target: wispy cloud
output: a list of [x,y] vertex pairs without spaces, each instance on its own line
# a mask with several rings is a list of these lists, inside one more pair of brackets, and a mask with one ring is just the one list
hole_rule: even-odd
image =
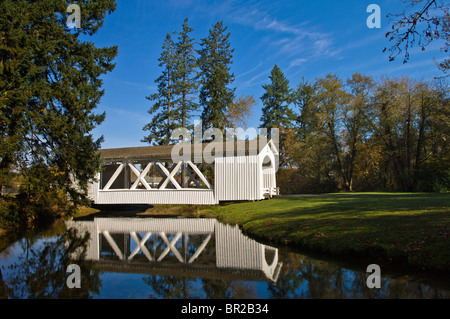
[[223,1],[219,2],[215,1],[201,8],[202,14],[217,16],[224,20],[229,25],[238,25],[253,30],[254,36],[260,39],[253,51],[249,50],[247,54],[257,53],[261,57],[259,62],[244,72],[238,75],[239,85],[241,89],[262,85],[263,81],[268,77],[275,61],[284,71],[290,74],[301,72],[307,66],[306,62],[313,63],[319,60],[338,56],[340,50],[336,47],[333,34],[328,31],[324,32],[320,25],[315,25],[307,21],[298,22],[280,15],[280,6],[279,2],[262,3],[258,1],[248,1],[244,3],[240,1]]
[[108,79],[125,86],[131,87],[135,89],[149,91],[149,92],[152,91],[156,90],[156,86],[154,85],[150,85],[148,84],[135,82],[122,80],[117,78],[111,77],[108,78]]
[[108,107],[106,110],[107,121],[108,119],[108,114],[113,113],[115,119],[120,119],[123,123],[124,119],[128,119],[130,122],[135,124],[138,123],[140,127],[148,123],[148,119],[150,119],[146,116],[146,112],[133,111],[126,109],[121,109],[114,107]]
[[247,88],[251,87],[255,85],[260,85],[260,83],[259,79],[264,78],[262,77],[266,78],[270,75],[271,67],[270,69],[266,69],[254,75],[248,80],[244,82],[239,86],[242,88]]
[[299,66],[304,65],[308,60],[305,58],[297,58],[299,59],[295,59],[291,62],[286,70],[287,71],[293,68],[295,68]]
[[307,22],[296,24],[286,20],[281,20],[275,17],[269,12],[259,8],[257,3],[250,6],[240,6],[232,8],[229,7],[228,18],[236,23],[253,27],[255,31],[262,31],[267,33],[266,39],[266,43],[272,52],[276,54],[285,56],[289,58],[298,54],[302,54],[309,59],[334,56],[339,52],[334,46],[333,37],[331,33],[319,31],[319,28],[312,26]]
[[261,62],[259,63],[257,63],[259,64],[255,66],[248,70],[244,72],[239,74],[237,77],[237,79],[241,78],[249,74],[251,74],[261,67],[264,64]]

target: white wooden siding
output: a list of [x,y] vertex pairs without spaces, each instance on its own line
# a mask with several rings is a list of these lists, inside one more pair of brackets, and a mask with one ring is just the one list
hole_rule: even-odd
[[275,187],[274,183],[273,172],[273,168],[271,167],[263,167],[263,187],[266,188],[270,188]]
[[114,233],[127,233],[131,231],[138,232],[147,232],[158,233],[162,232],[171,233],[176,233],[181,232],[189,234],[207,234],[214,233],[214,229],[216,224],[216,220],[208,218],[201,219],[183,218],[144,218],[146,219],[138,218],[95,218],[96,229],[99,233],[105,230]]
[[261,169],[257,156],[232,156],[228,157],[219,157],[215,159],[215,186],[214,188],[217,201],[244,200],[258,200],[263,198],[261,195],[261,177],[259,173]]
[[[279,275],[275,272],[280,266],[278,263],[278,249],[257,242],[243,235],[238,225],[233,226],[222,224],[217,222],[215,227],[216,245],[216,265],[220,268],[247,269],[255,269],[262,270],[268,278],[274,279]],[[274,257],[270,265],[268,263],[266,259],[266,251],[269,250],[274,252]]]
[[199,190],[185,189],[167,189],[161,190],[157,189],[151,190],[145,190],[113,189],[115,190],[97,191],[97,196],[95,202],[97,204],[183,204],[212,205],[217,204],[214,194],[214,190],[204,189]]

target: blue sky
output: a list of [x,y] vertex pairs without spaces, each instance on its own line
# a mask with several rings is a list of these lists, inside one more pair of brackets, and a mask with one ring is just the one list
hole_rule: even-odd
[[[424,53],[417,48],[412,49],[410,61],[404,65],[400,57],[393,62],[388,62],[388,53],[382,53],[383,48],[391,45],[384,36],[390,29],[389,20],[385,17],[387,13],[398,13],[402,11],[401,1],[384,0],[320,1],[212,1],[178,0],[118,0],[117,10],[107,17],[104,25],[97,34],[89,39],[99,46],[119,45],[119,52],[114,71],[104,76],[105,94],[97,110],[106,113],[106,120],[93,132],[95,137],[105,136],[102,148],[141,146],[147,145],[140,141],[146,133],[141,128],[151,120],[147,111],[151,104],[145,97],[156,91],[154,80],[160,75],[158,60],[165,35],[180,29],[185,18],[189,18],[189,25],[195,30],[191,34],[198,42],[207,35],[211,26],[221,20],[230,32],[231,47],[235,49],[231,68],[235,76],[236,95],[252,95],[257,102],[248,125],[258,128],[262,104],[260,98],[263,94],[262,85],[267,83],[273,65],[278,64],[294,89],[303,79],[312,81],[329,73],[336,74],[344,80],[356,71],[378,79],[383,76],[409,76],[418,80],[430,80],[439,73],[433,61],[433,57],[441,60],[440,43],[432,43]],[[366,22],[369,15],[366,11],[367,6],[373,3],[381,7],[381,28],[368,29]]]

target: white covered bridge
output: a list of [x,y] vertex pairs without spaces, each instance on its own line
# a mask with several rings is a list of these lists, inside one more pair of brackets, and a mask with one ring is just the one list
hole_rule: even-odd
[[197,277],[211,279],[232,280],[248,280],[276,282],[282,266],[278,259],[278,249],[255,241],[243,235],[238,226],[232,226],[223,224],[214,219],[182,218],[96,218],[92,221],[66,221],[66,227],[74,229],[81,235],[88,231],[89,239],[86,249],[86,259],[96,262],[98,268],[105,271],[142,273],[166,276]]
[[92,183],[89,194],[90,198],[97,204],[203,204],[208,205],[217,204],[221,201],[259,200],[278,195],[275,175],[278,163],[278,150],[272,141],[243,141],[239,142],[186,144],[108,149],[99,150],[104,161],[102,172],[98,174],[97,180]]

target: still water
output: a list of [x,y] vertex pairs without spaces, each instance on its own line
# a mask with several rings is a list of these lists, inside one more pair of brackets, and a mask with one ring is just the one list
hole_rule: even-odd
[[[366,282],[369,273],[307,256],[270,245],[260,243],[244,235],[238,227],[223,224],[214,219],[179,218],[119,217],[104,217],[55,224],[48,230],[19,240],[5,247],[0,253],[0,298],[209,298],[410,298],[450,298],[450,290],[446,284],[400,275],[388,276],[382,273],[381,288],[368,289]],[[81,288],[67,288],[67,267],[73,263],[80,267]]]

